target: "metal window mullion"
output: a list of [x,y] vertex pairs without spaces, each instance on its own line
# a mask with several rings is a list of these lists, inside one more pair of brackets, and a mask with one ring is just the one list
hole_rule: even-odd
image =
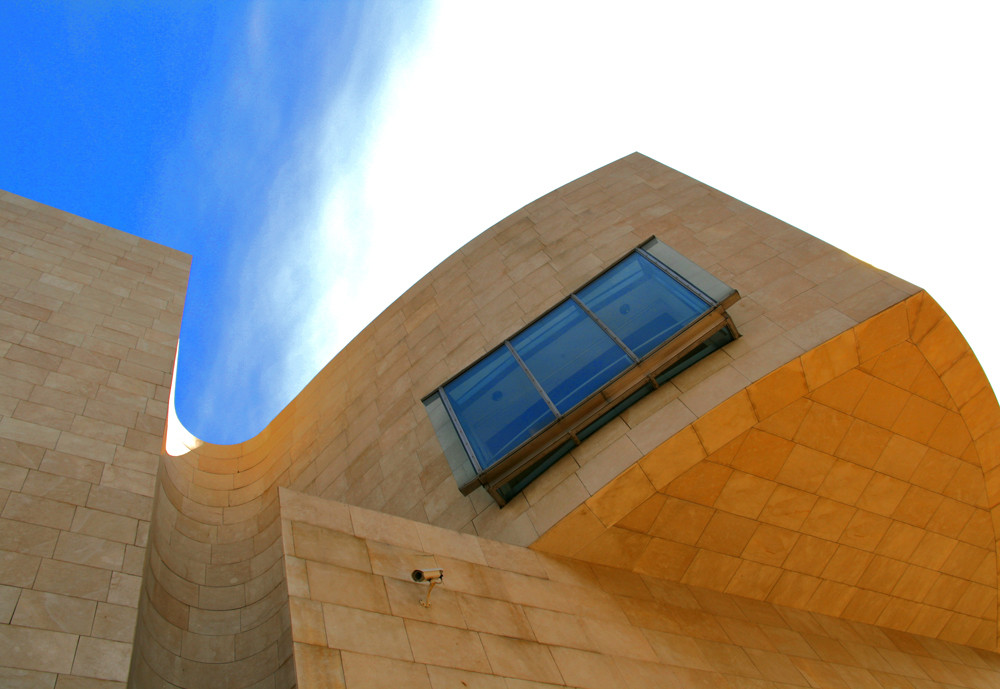
[[608,326],[589,308],[578,298],[576,294],[571,294],[570,297],[601,329],[632,359],[633,363],[638,363],[639,359],[636,355]]
[[464,429],[455,412],[447,395],[443,386],[438,388],[438,392],[441,399],[464,448],[473,463],[478,475],[482,473],[484,469],[467,436]]
[[662,270],[710,306],[715,306],[719,303],[699,288],[656,257],[641,247],[637,247],[635,251],[643,257],[650,261],[653,265]]
[[525,373],[535,388],[556,418],[557,419],[563,418],[561,414],[535,377],[526,365],[514,348],[509,340],[505,340],[504,343],[515,360]]

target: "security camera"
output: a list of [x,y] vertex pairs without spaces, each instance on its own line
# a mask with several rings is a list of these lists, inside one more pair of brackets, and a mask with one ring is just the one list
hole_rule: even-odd
[[435,586],[443,581],[443,570],[439,568],[424,570],[416,569],[411,572],[411,577],[414,582],[421,583],[428,583],[429,587],[427,593],[427,597],[423,600],[419,601],[423,607],[430,607],[429,598]]
[[423,583],[439,583],[443,578],[443,569],[432,569],[424,570],[416,569],[411,572],[411,577],[414,582]]

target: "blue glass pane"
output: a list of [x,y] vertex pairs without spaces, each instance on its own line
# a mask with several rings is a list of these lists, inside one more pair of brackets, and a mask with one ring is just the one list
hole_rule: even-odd
[[575,302],[567,301],[557,307],[510,342],[560,412],[565,413],[578,403],[601,388],[633,363],[625,353]]
[[633,254],[579,292],[577,297],[641,359],[710,308],[703,300],[639,254]]
[[554,421],[555,417],[537,391],[526,374],[506,348],[501,348],[486,357],[468,371],[445,387],[445,392],[466,435],[484,469],[509,453],[534,434]]

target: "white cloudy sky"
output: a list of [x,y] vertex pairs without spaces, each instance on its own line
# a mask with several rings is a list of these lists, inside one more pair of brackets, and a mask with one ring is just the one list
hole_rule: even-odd
[[[155,172],[138,222],[90,216],[195,254],[181,343],[177,396],[180,419],[197,435],[216,442],[239,442],[261,429],[345,343],[413,282],[469,239],[526,203],[584,173],[638,150],[927,289],[955,319],[994,382],[1000,375],[997,327],[990,314],[1000,225],[994,208],[1000,183],[999,6],[996,2],[643,2],[471,1],[288,3],[260,0],[186,18],[191,23],[214,21],[210,40],[185,44],[189,53],[205,43],[182,117],[162,128],[148,167]],[[58,205],[30,189],[13,191]],[[87,215],[86,205],[67,209]]]
[[[265,223],[271,229],[297,224],[304,234],[295,251],[317,246],[309,274],[318,289],[310,310],[287,337],[290,346],[271,370],[278,398],[290,398],[343,344],[416,279],[474,235],[537,196],[636,149],[928,289],[961,326],[993,379],[1000,375],[993,320],[987,316],[1000,225],[993,211],[999,180],[996,16],[989,6],[856,3],[615,3],[505,3],[491,8],[456,0],[431,7],[422,35],[398,35],[368,102],[353,102],[353,82],[332,96],[310,164],[315,175],[303,196],[287,199],[294,212],[289,220],[281,197]],[[289,297],[301,289],[301,273],[290,267],[282,283],[245,288],[247,298],[271,303],[268,311],[280,315]],[[346,162],[335,143],[344,128],[357,127],[358,108],[365,110],[362,144]],[[275,179],[278,196],[295,194]],[[244,273],[249,284],[257,281],[263,270]],[[375,24],[385,20],[375,11],[365,21]]]

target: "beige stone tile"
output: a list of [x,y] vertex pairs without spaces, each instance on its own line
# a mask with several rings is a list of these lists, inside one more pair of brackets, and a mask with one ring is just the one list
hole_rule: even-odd
[[538,533],[544,533],[560,520],[565,517],[589,498],[591,494],[581,481],[578,473],[568,477],[544,496],[538,503],[530,507],[528,511],[529,518],[534,526]]
[[810,493],[817,491],[827,475],[837,463],[836,459],[828,454],[799,445],[795,445],[775,479],[779,483]]
[[633,465],[614,480],[587,500],[587,504],[594,513],[606,526],[610,526],[632,511],[654,494],[655,490],[643,470],[638,465]]
[[799,427],[794,439],[798,443],[819,451],[831,454],[835,452],[852,423],[851,417],[834,409],[819,403],[814,403],[810,407],[805,417]]
[[21,588],[5,585],[0,585],[0,624],[9,624],[18,602],[21,591]]
[[743,551],[756,528],[756,522],[747,518],[721,511],[716,511],[707,525],[697,543],[698,547],[729,555],[739,556]]
[[11,623],[15,625],[86,635],[90,634],[94,623],[97,604],[93,601],[45,592],[24,589],[21,593]]
[[53,560],[43,559],[39,567],[35,579],[34,588],[41,591],[45,591],[94,600],[105,600],[108,593],[111,576],[111,572],[102,569]]
[[871,359],[906,339],[909,334],[909,326],[907,316],[907,306],[903,303],[898,303],[855,327],[859,359],[862,363]]
[[742,555],[746,559],[763,564],[780,567],[800,536],[797,532],[784,528],[767,524],[759,524],[744,549]]
[[0,550],[0,584],[18,587],[30,587],[35,578],[41,558],[14,552]]
[[291,527],[294,544],[294,552],[298,557],[332,564],[364,572],[371,572],[371,566],[365,541],[352,535],[301,522],[292,522]]
[[727,467],[707,461],[702,461],[666,486],[663,492],[671,496],[709,506],[713,505],[732,474],[732,470]]
[[871,553],[844,545],[839,545],[829,560],[821,575],[823,578],[853,586],[857,584],[860,578],[874,558]]
[[323,605],[327,642],[329,647],[410,661],[412,656],[402,620],[390,616],[327,603]]
[[[695,417],[702,418],[710,411],[724,404],[747,387],[751,381],[745,374],[735,367],[735,364],[726,366],[694,385],[688,390],[682,393],[680,400],[692,413]],[[719,418],[714,422],[719,424]],[[725,413],[731,416],[731,412]]]
[[814,505],[809,515],[801,527],[801,532],[832,541],[837,541],[841,539],[844,531],[856,512],[855,508],[836,501],[823,498],[819,498]]
[[895,519],[920,528],[925,528],[944,498],[939,494],[911,485],[897,507],[892,516]]
[[538,557],[533,551],[523,547],[513,546],[503,542],[486,539],[480,539],[479,543],[487,563],[490,567],[503,569],[533,576],[544,576],[545,570],[543,565],[539,562]]
[[653,450],[667,438],[671,437],[696,419],[695,414],[679,400],[673,400],[662,405],[658,410],[653,412],[640,422],[634,425],[628,436],[635,446],[642,452],[647,453]]
[[346,688],[342,659],[339,651],[319,646],[295,642],[294,647],[294,654],[297,686],[303,689],[342,689]]
[[0,658],[5,659],[5,666],[19,669],[61,673],[69,673],[72,669],[79,637],[74,634],[7,625],[0,625]]
[[307,571],[309,582],[309,589],[312,599],[382,613],[389,613],[389,606],[382,577],[321,562],[307,561]]
[[584,545],[588,544],[604,532],[605,528],[589,508],[585,505],[581,505],[561,520],[547,532],[542,534],[532,545],[533,549],[559,555],[570,556],[574,554]]
[[650,542],[650,536],[615,527],[611,527],[588,544],[579,549],[576,556],[583,560],[608,566],[629,569],[633,567]]
[[855,408],[854,415],[859,418],[886,429],[891,429],[912,395],[901,389],[877,379],[873,379]]
[[485,565],[486,561],[479,544],[481,540],[474,536],[435,526],[417,523],[416,528],[421,548],[426,552],[459,559],[474,563]]
[[[642,457],[642,453],[630,438],[626,436],[615,442],[581,467],[576,476],[591,496]],[[551,493],[545,497],[551,499]]]
[[464,621],[463,626],[472,630],[529,640],[534,640],[530,625],[521,607],[504,601],[459,593],[457,597]]
[[326,635],[322,604],[316,601],[290,596],[289,601],[289,609],[291,617],[291,628],[293,640],[305,644],[314,644],[320,646],[326,646]]
[[747,473],[734,471],[714,504],[717,509],[752,519],[757,518],[778,484]]
[[426,666],[421,664],[345,651],[341,653],[347,689],[431,689]]
[[557,666],[547,647],[519,640],[487,634],[480,634],[482,643],[494,673],[508,677],[554,683],[563,683]]
[[121,572],[112,572],[109,587],[107,599],[109,603],[130,606],[134,607],[138,605],[141,585],[141,578],[136,575],[132,575]]
[[29,495],[14,493],[7,500],[2,513],[4,518],[50,527],[56,529],[68,529],[73,520],[75,509],[74,505]]
[[116,605],[102,602],[98,604],[97,612],[91,634],[96,637],[132,644],[134,637],[137,615],[137,608],[130,606]]
[[466,689],[470,687],[475,687],[483,689],[508,689],[508,685],[504,678],[488,674],[470,672],[463,670],[430,665],[426,667],[432,689]]
[[646,635],[661,662],[665,665],[676,668],[690,668],[704,670],[711,670],[711,663],[705,657],[697,640],[683,635],[653,631],[647,631]]
[[790,441],[795,435],[811,404],[809,400],[804,398],[800,398],[793,401],[785,407],[762,420],[756,425],[756,429],[767,432]]
[[483,673],[487,673],[491,670],[477,632],[411,620],[405,620],[405,626],[414,660],[429,665],[436,665]]
[[[776,604],[800,609],[804,609],[823,580],[816,577],[786,570],[781,575],[768,596],[769,601]],[[773,634],[768,633],[768,638],[780,649],[781,644],[773,638]]]
[[8,519],[0,518],[0,550],[33,556],[50,557],[54,551],[60,532],[55,529],[51,528]]
[[872,552],[881,541],[893,521],[877,514],[863,510],[858,510],[853,516],[841,536],[841,543]]
[[605,655],[567,648],[553,647],[551,653],[565,682],[571,686],[598,689],[626,686],[625,681],[614,662],[613,658]]
[[[0,669],[0,684],[11,689],[52,689],[56,684],[58,675],[50,672],[41,672],[4,667]],[[64,674],[63,676],[73,680]],[[65,686],[71,686],[66,682]]]
[[707,550],[699,550],[681,580],[685,584],[713,589],[723,592],[742,561],[735,557]]
[[875,472],[848,462],[836,461],[830,469],[822,483],[816,491],[819,495],[850,505],[855,504],[873,477]]
[[766,479],[774,479],[777,475],[786,459],[794,447],[794,443],[778,436],[753,428],[749,432],[730,464],[732,468]]
[[709,521],[714,513],[713,509],[699,504],[675,498],[667,497],[655,519],[648,530],[649,534],[680,543],[693,545],[697,542]]
[[346,533],[353,532],[350,509],[344,504],[293,491],[286,488],[280,488],[278,492],[281,503],[281,514],[283,518]]
[[700,417],[693,425],[707,452],[712,453],[743,432],[749,429],[757,420],[752,406],[746,392],[740,392]]
[[801,535],[791,550],[783,565],[785,569],[804,574],[819,576],[826,567],[837,548],[836,543],[806,535]]
[[[12,465],[4,462],[0,462],[0,487],[9,491],[20,491],[28,472],[26,468]],[[5,451],[10,447],[16,447],[16,444],[12,443],[5,448],[4,459],[9,459],[9,454]]]
[[64,561],[112,570],[117,570],[121,568],[124,558],[125,548],[123,544],[82,534],[71,533],[65,531],[60,533],[55,550],[55,558]]
[[366,540],[379,542],[402,547],[412,547],[419,542],[415,523],[401,518],[351,506],[350,511],[355,535]]
[[87,482],[41,472],[30,471],[23,485],[22,492],[54,500],[79,505],[87,504],[89,494],[91,490],[91,484]]
[[802,354],[804,349],[784,333],[772,339],[763,346],[758,347],[736,358],[733,363],[733,368],[743,375],[748,382],[757,380],[792,361]]
[[108,513],[83,507],[78,507],[75,512],[71,528],[75,532],[130,544],[135,542],[137,533],[138,521],[133,518]]
[[597,646],[590,638],[582,624],[582,619],[576,615],[533,607],[525,606],[523,611],[530,624],[535,637],[539,643],[554,646],[563,646],[586,650],[596,650]]
[[704,458],[706,453],[697,434],[692,427],[687,427],[667,440],[640,460],[639,464],[657,490],[661,490],[668,484]]
[[877,426],[858,419],[853,419],[842,441],[834,454],[841,458],[869,468],[873,468],[892,436],[890,432]]
[[956,473],[945,487],[944,491],[945,495],[957,500],[983,508],[987,507],[987,502],[981,469],[970,464],[964,462],[959,465]]
[[55,448],[60,434],[60,430],[33,423],[7,417],[0,420],[0,437],[14,441],[27,443],[51,449]]

